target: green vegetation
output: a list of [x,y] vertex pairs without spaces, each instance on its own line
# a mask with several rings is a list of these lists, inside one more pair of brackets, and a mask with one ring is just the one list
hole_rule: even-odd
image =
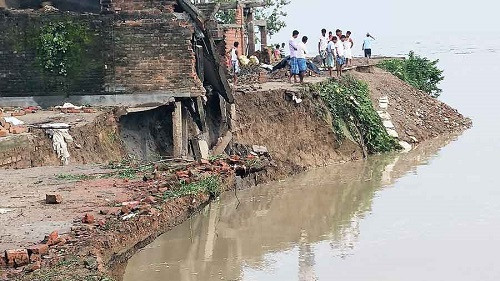
[[164,200],[178,198],[190,195],[195,195],[201,192],[208,192],[211,196],[215,197],[219,196],[221,192],[220,188],[221,182],[218,176],[213,175],[202,179],[196,182],[188,184],[184,182],[181,182],[181,186],[175,189],[166,191],[163,195]]
[[74,175],[70,174],[58,174],[57,176],[56,174],[56,179],[60,180],[75,181],[83,181],[95,179],[98,177],[94,175],[78,174]]
[[444,72],[437,67],[438,60],[432,61],[424,57],[420,57],[412,51],[408,54],[408,58],[404,60],[396,59],[385,60],[378,64],[379,67],[388,71],[420,90],[424,91],[433,97],[438,97],[442,91],[442,90],[436,86],[444,79],[442,73]]
[[366,148],[369,153],[389,152],[400,148],[398,142],[392,137],[388,135],[384,126],[380,118],[374,108],[370,99],[368,86],[365,82],[359,81],[350,76],[346,76],[338,80],[331,79],[323,83],[313,86],[313,90],[319,93],[320,97],[326,105],[333,118],[332,122],[333,128],[339,142],[342,142],[346,137],[346,133],[345,129],[356,139],[362,147]]
[[69,21],[50,22],[41,27],[37,32],[33,39],[36,50],[36,56],[37,64],[45,71],[60,76],[66,76],[75,70],[82,62],[82,58],[86,47],[91,41],[90,33],[86,27],[68,20]]

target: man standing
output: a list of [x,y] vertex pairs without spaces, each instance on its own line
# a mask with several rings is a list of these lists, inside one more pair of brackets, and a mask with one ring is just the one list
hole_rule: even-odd
[[290,71],[291,75],[289,81],[291,82],[292,75],[295,83],[297,83],[297,75],[299,75],[299,68],[297,58],[298,48],[298,44],[297,39],[300,31],[294,30],[292,34],[292,38],[289,40],[290,60]]
[[238,52],[239,42],[234,42],[233,48],[232,48],[230,52],[231,54],[231,63],[232,69],[234,86],[235,85],[237,84],[237,75],[239,74],[240,70],[238,58],[239,56]]
[[343,67],[345,63],[345,54],[344,45],[345,37],[346,36],[342,35],[339,41],[335,36],[334,38],[336,57],[336,62],[337,76],[339,79],[342,75]]
[[334,68],[335,64],[335,44],[333,41],[334,38],[337,39],[336,37],[332,35],[330,40],[327,45],[327,50],[326,67],[328,68],[330,77],[332,77],[332,69]]
[[322,35],[319,39],[318,48],[318,52],[322,60],[323,64],[323,66],[326,66],[326,56],[327,56],[326,52],[328,40],[326,36],[327,29],[322,29],[321,31]]
[[306,44],[308,40],[308,37],[304,36],[303,38],[302,36],[302,40],[298,45],[298,49],[296,53],[298,66],[299,69],[300,83],[303,83],[304,78],[305,74],[307,71],[307,65],[306,54],[308,53],[307,49]]
[[375,40],[376,39],[369,34],[371,33],[367,33],[365,38],[364,41],[362,48],[364,50],[365,58],[368,58],[368,60],[371,58],[372,54],[372,46],[373,40]]
[[338,29],[336,31],[336,36],[338,39],[339,41],[341,38],[342,34],[342,30]]

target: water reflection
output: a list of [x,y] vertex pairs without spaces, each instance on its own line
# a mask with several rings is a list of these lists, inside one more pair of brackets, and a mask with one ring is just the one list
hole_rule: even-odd
[[226,194],[218,201],[211,204],[199,215],[160,237],[129,260],[123,280],[142,280],[146,281],[175,280],[318,280],[315,249],[319,247],[326,248],[332,257],[342,259],[349,255],[355,246],[360,234],[360,223],[366,215],[370,214],[372,201],[380,188],[390,186],[399,178],[410,172],[415,172],[417,166],[424,165],[437,154],[440,148],[454,140],[454,135],[423,144],[408,154],[397,154],[373,157],[368,160],[314,170],[279,183],[273,183],[238,193],[240,206],[233,194]]

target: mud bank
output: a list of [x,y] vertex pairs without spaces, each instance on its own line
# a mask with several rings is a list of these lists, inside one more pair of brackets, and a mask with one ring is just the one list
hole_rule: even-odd
[[[179,190],[180,182],[196,183],[200,178],[200,173],[216,174],[220,177],[220,192],[252,187],[258,184],[280,179],[314,167],[362,159],[362,150],[356,142],[348,140],[339,143],[332,129],[332,117],[323,115],[325,106],[318,95],[307,86],[301,87],[274,82],[240,88],[235,95],[236,115],[231,116],[234,122],[232,128],[233,140],[226,151],[233,157],[214,158],[209,162],[196,163],[192,162],[170,167],[158,178],[156,166],[149,170],[139,172],[136,180],[115,179],[101,182],[98,190],[107,189],[121,191],[128,196],[123,197],[115,196],[108,200],[96,191],[89,190],[88,197],[96,199],[98,203],[90,208],[78,209],[70,214],[75,216],[64,242],[49,247],[49,252],[41,261],[42,268],[29,273],[33,268],[22,267],[4,272],[2,277],[14,280],[107,280],[107,276],[120,281],[127,260],[138,250],[145,246],[158,236],[181,223],[200,210],[216,196],[205,190],[176,198],[164,197],[170,192]],[[353,72],[353,76],[368,83],[374,104],[382,97],[389,97],[389,111],[393,117],[395,129],[402,139],[415,145],[436,136],[462,131],[471,126],[471,122],[453,109],[421,92],[416,90],[390,74],[378,69],[371,68],[362,73]],[[258,168],[250,169],[255,163],[252,145],[264,146],[268,152],[258,157]],[[95,217],[95,221],[82,223],[82,216],[88,213]],[[137,202],[131,210],[123,209],[127,202]],[[84,186],[102,179],[80,180]],[[303,100],[299,104],[294,100],[293,96]],[[323,81],[327,78],[317,78],[315,82]]]

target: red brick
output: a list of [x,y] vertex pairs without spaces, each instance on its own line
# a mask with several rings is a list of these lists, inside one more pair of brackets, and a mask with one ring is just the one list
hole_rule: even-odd
[[26,115],[26,112],[24,110],[20,110],[20,111],[13,112],[12,111],[11,116],[15,117],[18,116],[22,116]]
[[94,215],[88,213],[86,214],[85,214],[82,220],[83,223],[88,224],[93,224],[95,222],[95,218]]
[[25,269],[26,272],[31,272],[41,269],[41,262],[39,261],[37,261],[27,266]]
[[59,236],[58,231],[54,231],[49,234],[49,235],[45,237],[44,242],[45,243],[50,246],[55,245],[57,240]]
[[58,204],[62,203],[62,196],[59,194],[46,194],[46,204]]
[[91,108],[84,108],[83,111],[85,113],[94,113],[97,111],[95,109]]
[[30,257],[30,262],[33,263],[39,261],[43,260],[42,259],[41,255],[39,254],[30,254],[29,259]]
[[47,244],[39,244],[37,245],[31,246],[27,248],[29,255],[36,254],[40,255],[44,255],[48,254],[48,252],[49,248]]
[[26,128],[28,127],[20,126],[12,126],[9,131],[13,134],[19,134],[26,133],[28,129]]
[[9,135],[9,131],[8,131],[4,129],[0,129],[0,137],[5,137]]
[[6,257],[7,263],[9,266],[20,267],[18,266],[23,266],[29,263],[29,259],[28,252],[26,249],[19,249],[15,250],[8,250],[4,253],[6,253]]

